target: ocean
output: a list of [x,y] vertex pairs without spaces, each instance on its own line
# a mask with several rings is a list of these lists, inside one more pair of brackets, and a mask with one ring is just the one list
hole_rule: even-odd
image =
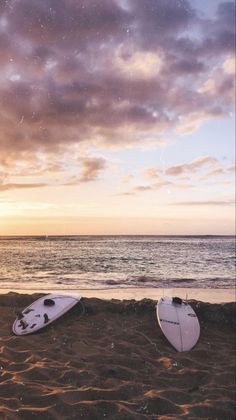
[[130,288],[182,288],[229,289],[235,287],[235,237],[231,236],[57,236],[50,237],[0,237],[0,288],[11,290],[29,290],[42,291],[51,289],[56,290],[100,290]]

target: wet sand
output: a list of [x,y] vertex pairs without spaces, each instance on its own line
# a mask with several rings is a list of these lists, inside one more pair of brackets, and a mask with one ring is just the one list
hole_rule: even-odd
[[198,315],[201,327],[200,339],[194,349],[189,352],[179,353],[174,350],[163,335],[157,323],[155,311],[156,301],[150,299],[136,300],[109,300],[94,298],[83,298],[79,304],[57,321],[35,334],[20,337],[14,336],[11,330],[16,310],[22,310],[42,294],[25,295],[14,293],[0,295],[0,419],[18,419],[31,420],[35,418],[44,419],[158,419],[162,420],[175,419],[235,419],[235,303],[211,304],[194,300],[190,302]]
[[130,299],[141,300],[147,298],[155,301],[164,296],[178,296],[185,300],[186,298],[211,303],[223,303],[236,301],[236,289],[223,289],[219,288],[215,289],[199,288],[158,288],[149,288],[145,287],[131,288],[118,287],[120,288],[111,287],[103,289],[92,289],[64,288],[52,289],[46,288],[42,290],[20,289],[19,287],[13,290],[0,288],[0,294],[6,294],[13,291],[14,292],[22,294],[47,293],[53,293],[79,295],[85,297],[90,297],[102,299],[107,299],[132,300]]

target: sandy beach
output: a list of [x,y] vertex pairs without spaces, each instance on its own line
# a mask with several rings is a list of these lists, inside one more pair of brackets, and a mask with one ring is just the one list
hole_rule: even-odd
[[0,419],[14,420],[18,419],[31,420],[35,418],[44,419],[160,419],[235,419],[235,303],[210,303],[193,300],[189,301],[199,317],[201,328],[200,340],[191,352],[177,353],[166,340],[157,323],[155,311],[156,300],[144,299],[139,301],[90,298],[83,298],[81,302],[59,320],[37,333],[22,337],[14,336],[11,330],[16,310],[22,310],[42,294],[31,295],[11,293],[0,296]]

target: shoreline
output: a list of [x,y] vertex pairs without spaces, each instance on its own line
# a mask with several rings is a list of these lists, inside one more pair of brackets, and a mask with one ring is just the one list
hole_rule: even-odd
[[211,303],[219,303],[236,302],[236,289],[220,289],[186,288],[168,288],[164,289],[152,288],[120,288],[98,289],[86,289],[70,288],[70,290],[66,289],[51,289],[47,288],[43,289],[19,289],[21,288],[13,289],[4,289],[0,287],[0,295],[4,295],[10,293],[28,294],[31,295],[37,293],[46,294],[51,293],[71,295],[77,295],[88,298],[96,298],[110,300],[110,299],[127,300],[133,299],[139,301],[143,299],[148,299],[157,300],[164,296],[177,296],[183,299],[194,300]]

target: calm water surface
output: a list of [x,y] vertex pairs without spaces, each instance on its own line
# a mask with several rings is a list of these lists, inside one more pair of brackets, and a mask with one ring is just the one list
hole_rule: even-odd
[[193,287],[198,288],[235,288],[235,238],[231,236],[224,237],[180,236],[171,237],[147,236],[65,236],[63,237],[34,237],[0,238],[0,288],[14,290],[19,289],[42,290],[51,288],[60,290],[67,289],[80,289],[143,288]]

